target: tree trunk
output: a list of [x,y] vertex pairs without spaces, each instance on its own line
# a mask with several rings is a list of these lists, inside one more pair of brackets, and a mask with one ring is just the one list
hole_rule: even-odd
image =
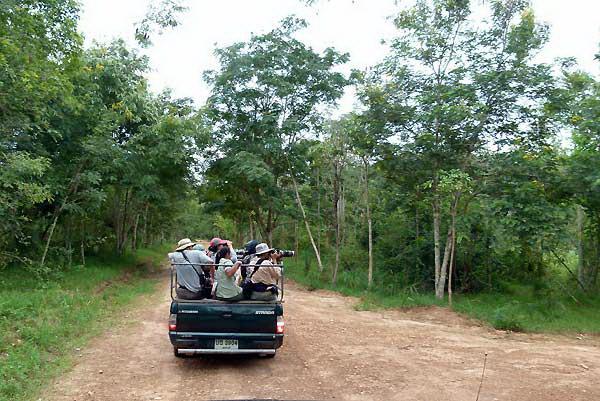
[[332,283],[334,286],[337,285],[337,276],[339,268],[340,258],[340,240],[339,225],[339,221],[336,227],[336,233],[335,254],[335,262],[333,274],[332,279]]
[[[317,173],[317,218],[318,222],[317,243],[317,250],[320,255],[321,247],[321,235],[322,229],[321,206],[321,198],[320,193],[321,195],[320,184],[320,171],[318,168]],[[322,272],[322,266],[319,266],[319,271]]]
[[439,299],[443,299],[444,297],[446,285],[447,274],[449,258],[450,258],[451,245],[452,233],[452,228],[449,226],[446,241],[444,249],[444,253],[443,260],[441,264],[439,276],[439,280],[436,286],[436,297]]
[[295,247],[295,254],[297,257],[299,250],[299,235],[298,222],[296,221],[294,221],[294,225]]
[[144,208],[144,214],[143,233],[142,244],[147,247],[149,245],[148,240],[148,234],[147,230],[148,226],[148,214],[149,204],[150,203],[146,202]]
[[[440,300],[444,297],[447,274],[449,263],[451,260],[451,252],[453,258],[455,235],[455,221],[457,212],[458,204],[461,194],[459,192],[454,195],[454,199],[452,200],[450,213],[451,215],[451,223],[448,231],[443,260],[441,265],[438,285],[436,285],[436,295]],[[450,282],[451,276],[448,281]]]
[[578,258],[578,281],[585,286],[584,289],[587,289],[586,275],[585,266],[584,243],[584,231],[585,213],[582,206],[578,205],[576,207],[577,240]]
[[334,216],[335,224],[335,259],[333,272],[332,279],[332,284],[335,286],[337,283],[337,276],[339,268],[340,260],[340,242],[341,242],[339,214],[339,205],[340,201],[339,197],[336,201],[335,212],[335,218]]
[[273,246],[273,233],[274,229],[273,224],[273,211],[272,206],[270,206],[268,211],[267,230],[267,237],[269,246]]
[[115,234],[115,251],[118,255],[121,241],[121,206],[122,192],[120,188],[116,188],[113,205],[113,220],[114,222],[113,227]]
[[440,213],[439,200],[434,197],[433,204],[433,212],[434,244],[434,249],[435,289],[436,294],[438,293],[438,289],[440,278],[441,269],[440,252]]
[[120,239],[117,250],[119,255],[121,255],[124,253],[127,241],[128,232],[127,228],[128,218],[128,209],[129,207],[131,190],[127,188],[125,195],[124,203],[121,215],[121,224],[119,228],[120,232]]
[[42,257],[40,263],[40,267],[44,266],[53,234],[54,233],[59,216],[65,208],[70,195],[76,193],[79,183],[79,179],[81,168],[81,164],[71,181],[69,189],[61,205],[54,215],[52,223],[49,230],[47,238]]
[[[50,227],[50,228],[43,253],[40,263],[40,266],[43,267],[44,265],[52,238],[57,222],[59,216],[59,212],[54,215],[53,221]],[[66,203],[66,199],[65,197],[65,201]]]
[[298,189],[297,183],[293,174],[291,172],[292,181],[294,189],[297,202],[301,212],[310,241],[316,256],[320,272],[323,271],[323,268],[320,254],[313,237],[311,231],[310,227],[305,210],[302,203]]
[[136,213],[133,230],[131,248],[134,253],[137,249],[137,236],[140,213]]
[[449,305],[452,306],[452,288],[453,270],[455,254],[456,238],[456,212],[457,214],[456,208],[458,204],[458,194],[457,198],[453,206],[453,209],[451,215],[451,231],[452,229],[451,252],[449,265],[448,286],[448,297]]
[[367,158],[363,159],[365,168],[365,181],[366,203],[366,209],[368,228],[368,288],[371,289],[373,282],[373,247],[372,228],[372,224],[370,208],[369,180],[369,166]]
[[80,251],[81,261],[83,266],[85,266],[85,223],[82,219],[81,226],[81,234]]
[[334,220],[335,242],[335,261],[333,270],[332,275],[332,284],[336,286],[337,280],[337,275],[339,267],[340,251],[340,198],[341,200],[340,191],[340,165],[339,161],[334,161],[333,188],[333,214]]
[[250,236],[250,240],[256,239],[255,238],[254,231],[253,221],[251,215],[249,215],[249,224]]
[[420,236],[420,222],[419,209],[418,204],[415,204],[415,239],[417,242]]
[[72,265],[73,256],[72,235],[71,230],[72,219],[68,217],[65,227],[65,245],[67,252],[67,266],[70,268]]
[[600,222],[598,218],[596,224],[596,228],[594,231],[595,235],[594,258],[589,267],[588,265],[589,281],[588,288],[592,288],[596,286],[600,270]]

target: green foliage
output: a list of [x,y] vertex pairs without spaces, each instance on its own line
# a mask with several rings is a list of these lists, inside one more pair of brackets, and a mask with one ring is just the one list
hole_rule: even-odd
[[306,26],[306,21],[290,17],[282,21],[279,27],[265,34],[253,35],[249,41],[237,43],[215,51],[220,64],[219,70],[205,72],[205,79],[213,87],[206,109],[206,116],[212,125],[215,151],[206,174],[207,184],[201,197],[226,216],[237,220],[251,216],[265,239],[270,239],[274,230],[281,222],[285,206],[293,202],[290,192],[290,174],[300,177],[305,171],[304,161],[307,136],[319,131],[322,123],[319,107],[335,103],[348,82],[342,74],[335,71],[335,67],[347,61],[348,55],[339,53],[329,47],[320,55],[293,36],[296,32]]
[[23,216],[23,212],[29,210],[36,205],[52,199],[52,195],[47,186],[41,180],[49,165],[48,160],[44,158],[33,158],[25,152],[15,152],[0,160],[2,167],[0,171],[0,266],[12,256],[5,251],[10,243],[10,238],[18,238],[24,246],[28,242],[23,236],[24,230],[29,220]]
[[152,45],[152,40],[151,36],[158,30],[158,35],[162,34],[164,29],[177,27],[179,24],[178,16],[187,10],[184,0],[162,0],[159,2],[151,2],[149,6],[146,14],[143,20],[136,25],[135,38],[142,47],[148,47]]
[[[96,253],[100,246],[113,245],[117,253],[162,239],[173,228],[181,206],[192,196],[196,177],[192,169],[197,151],[208,140],[202,118],[196,113],[189,99],[172,99],[168,91],[157,95],[150,92],[145,76],[148,71],[148,59],[119,40],[83,49],[77,29],[78,7],[74,1],[15,2],[7,1],[0,8],[0,162],[2,169],[0,173],[0,267],[15,262],[26,262],[34,269],[49,258],[71,264],[75,254],[83,262],[86,252]],[[170,4],[175,11],[154,7],[153,18],[168,19],[180,8]]]
[[88,261],[86,267],[76,266],[63,270],[52,269],[53,273],[44,279],[32,275],[28,272],[17,268],[4,270],[0,283],[0,400],[33,399],[41,386],[67,369],[72,363],[76,348],[84,348],[90,338],[109,325],[119,313],[140,295],[155,291],[156,279],[148,277],[164,257],[165,248],[142,249],[136,256],[129,255],[122,258],[99,258]]

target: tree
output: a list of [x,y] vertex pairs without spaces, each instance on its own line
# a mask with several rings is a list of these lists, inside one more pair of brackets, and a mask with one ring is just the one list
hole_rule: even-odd
[[572,137],[574,145],[574,149],[567,162],[567,176],[566,184],[567,190],[573,197],[577,205],[577,229],[579,262],[578,267],[578,281],[586,290],[590,290],[597,284],[600,267],[600,252],[598,248],[600,241],[600,110],[600,82],[588,73],[575,69],[572,60],[564,60],[563,65],[563,85],[554,104],[554,110],[566,125],[573,130]]
[[[302,139],[319,131],[321,125],[320,106],[334,103],[341,95],[347,81],[341,73],[333,71],[334,67],[346,61],[348,56],[328,48],[320,55],[293,37],[294,33],[307,25],[302,19],[286,18],[280,27],[266,34],[255,35],[247,42],[216,50],[220,65],[220,70],[207,72],[204,76],[213,89],[206,108],[208,120],[213,124],[214,152],[207,173],[207,187],[204,197],[226,214],[232,215],[245,210],[249,212],[266,239],[272,241],[273,232],[280,221],[279,211],[283,209],[282,205],[289,196],[289,181],[301,180],[306,168],[303,157]],[[296,195],[296,200],[301,206],[301,199]]]
[[476,154],[491,146],[508,149],[518,139],[524,138],[529,142],[545,138],[553,132],[543,124],[542,100],[550,88],[551,78],[548,66],[533,64],[532,57],[548,36],[546,28],[536,23],[526,1],[501,2],[493,1],[489,3],[491,22],[485,27],[474,28],[470,19],[471,11],[469,1],[440,0],[428,1],[420,0],[411,8],[401,12],[395,21],[402,35],[392,42],[392,53],[378,69],[377,78],[389,105],[386,114],[400,154],[404,152],[413,153],[429,175],[433,229],[435,287],[437,296],[442,299],[445,289],[451,243],[450,235],[443,250],[440,233],[444,220],[440,182],[442,172],[456,170],[477,177],[475,158]]
[[0,79],[0,164],[3,168],[0,189],[0,216],[5,217],[0,228],[0,265],[16,260],[37,259],[42,268],[50,258],[56,263],[62,259],[71,264],[74,241],[79,240],[81,258],[84,262],[86,248],[114,241],[116,252],[123,253],[128,245],[137,249],[140,225],[147,244],[153,231],[161,231],[172,225],[178,202],[185,202],[194,189],[187,189],[194,181],[191,170],[198,145],[206,139],[194,109],[188,100],[171,99],[169,93],[151,94],[144,76],[148,67],[147,59],[125,45],[122,40],[84,50],[76,26],[78,10],[75,1],[16,2],[10,1],[0,4]]
[[145,17],[137,24],[135,32],[135,38],[141,47],[148,47],[152,45],[152,35],[158,30],[157,34],[162,34],[164,29],[177,27],[179,23],[178,16],[188,9],[184,6],[185,2],[181,0],[161,0],[160,3],[155,2],[151,2],[148,7]]
[[[377,155],[377,145],[386,135],[386,130],[381,116],[375,113],[376,107],[370,109],[361,114],[352,114],[346,117],[343,128],[346,132],[349,139],[348,144],[354,154],[358,156],[362,165],[364,177],[364,201],[366,213],[368,244],[368,288],[372,288],[373,282],[373,233],[370,200],[370,167]],[[364,92],[369,90],[363,87]],[[370,104],[375,106],[374,102]]]

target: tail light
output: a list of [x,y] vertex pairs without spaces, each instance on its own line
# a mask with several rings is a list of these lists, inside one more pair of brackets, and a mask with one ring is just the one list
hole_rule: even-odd
[[283,334],[284,332],[285,324],[282,316],[278,316],[277,318],[276,329],[276,334]]
[[176,331],[177,327],[176,323],[177,319],[177,315],[175,314],[170,314],[169,321],[169,331]]

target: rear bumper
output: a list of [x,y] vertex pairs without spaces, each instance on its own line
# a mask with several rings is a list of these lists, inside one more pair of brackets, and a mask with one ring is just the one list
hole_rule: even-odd
[[[189,354],[274,354],[276,349],[280,348],[283,344],[283,334],[245,333],[211,333],[181,332],[169,331],[169,337],[171,342],[174,347],[178,349],[180,353]],[[234,350],[215,350],[215,339],[231,339],[238,340],[238,349]]]
[[182,354],[192,355],[197,354],[263,354],[272,355],[276,353],[276,349],[250,349],[228,350],[202,349],[183,348],[178,348],[178,352]]

